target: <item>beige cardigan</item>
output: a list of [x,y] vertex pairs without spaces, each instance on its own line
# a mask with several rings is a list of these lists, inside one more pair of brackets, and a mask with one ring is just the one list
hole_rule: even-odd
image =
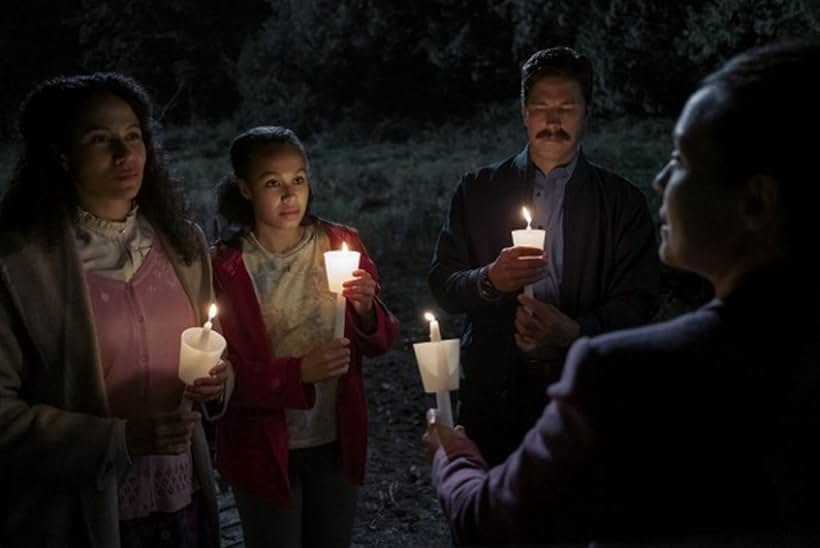
[[[0,233],[0,479],[0,547],[85,547],[114,548],[119,546],[116,479],[128,462],[124,440],[124,420],[110,417],[84,275],[76,252],[71,228],[67,222],[57,241],[50,246],[41,237],[13,232]],[[201,253],[189,267],[174,253],[168,253],[181,282],[193,305],[198,324],[202,322],[212,298],[211,269],[203,236]],[[211,533],[218,539],[219,525],[212,469],[203,429],[195,429],[192,447],[194,467],[203,497],[203,518],[207,519]]]

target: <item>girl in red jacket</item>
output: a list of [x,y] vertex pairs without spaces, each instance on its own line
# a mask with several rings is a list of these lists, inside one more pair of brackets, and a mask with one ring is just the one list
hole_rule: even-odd
[[[373,356],[386,352],[397,333],[397,321],[378,299],[378,274],[355,229],[321,220],[308,214],[311,195],[308,161],[302,143],[291,130],[280,127],[256,127],[234,138],[230,151],[233,173],[220,187],[219,213],[243,229],[233,238],[219,244],[213,260],[215,289],[220,307],[220,319],[236,374],[236,386],[228,411],[217,427],[217,467],[233,488],[247,547],[349,546],[358,487],[363,481],[366,457],[367,416],[361,366],[362,356]],[[328,289],[322,253],[341,248],[342,243],[361,253],[360,267],[343,286],[347,304],[344,338],[334,339],[335,295]]]

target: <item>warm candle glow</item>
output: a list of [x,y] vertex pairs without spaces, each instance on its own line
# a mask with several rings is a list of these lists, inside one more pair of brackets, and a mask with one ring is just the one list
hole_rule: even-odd
[[346,252],[347,250],[348,252],[348,247],[346,243],[347,242],[343,242],[341,250]]
[[213,320],[217,313],[217,307],[216,305],[212,303],[209,308],[208,317],[209,321]]
[[431,342],[437,342],[441,341],[441,337],[439,323],[435,318],[433,314],[429,312],[425,312],[424,317],[429,323],[429,334]]
[[531,226],[532,218],[529,211],[526,207],[522,207],[522,213],[527,223],[527,230],[531,230]]

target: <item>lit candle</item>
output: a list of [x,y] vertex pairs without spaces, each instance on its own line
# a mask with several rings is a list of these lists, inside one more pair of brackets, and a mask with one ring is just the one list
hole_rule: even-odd
[[[522,207],[522,213],[527,223],[526,229],[512,230],[513,246],[525,246],[537,248],[543,251],[546,231],[541,229],[532,229],[531,225],[532,219],[529,211],[526,207]],[[528,284],[524,289],[526,295],[533,297],[534,293],[532,284]],[[533,260],[528,257],[518,257],[523,260]]]
[[217,309],[216,305],[212,303],[209,308],[207,321],[203,325],[200,335],[200,338],[196,345],[199,349],[203,350],[208,347],[208,342],[213,324],[212,325],[212,321],[215,317],[217,313]]
[[425,312],[424,317],[429,323],[429,336],[431,344],[435,345],[434,354],[434,373],[436,380],[436,387],[435,391],[436,395],[437,409],[441,422],[449,426],[453,426],[452,408],[449,391],[447,388],[447,383],[449,375],[449,366],[447,358],[445,346],[442,341],[439,324],[434,315],[429,312]]
[[441,336],[440,332],[439,323],[435,318],[433,314],[427,311],[424,315],[425,319],[429,322],[429,336],[431,342],[437,342],[441,341]]
[[212,304],[209,309],[208,320],[200,327],[187,328],[182,332],[180,340],[179,377],[185,384],[191,385],[198,378],[208,377],[210,370],[217,362],[221,356],[226,346],[226,342],[223,336],[212,329],[212,322],[217,313],[217,306]]
[[352,277],[353,271],[357,269],[360,261],[360,253],[356,251],[350,251],[344,241],[341,250],[330,251],[324,252],[324,257],[329,290],[337,294],[336,301],[336,309],[334,329],[334,338],[340,338],[344,336],[344,329],[346,300],[342,293],[342,283]]

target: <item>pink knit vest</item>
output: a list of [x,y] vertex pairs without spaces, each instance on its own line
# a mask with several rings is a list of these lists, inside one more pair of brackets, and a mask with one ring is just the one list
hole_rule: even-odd
[[[121,281],[91,272],[85,274],[92,307],[101,361],[111,414],[119,418],[132,419],[175,410],[179,405],[184,387],[178,376],[180,333],[195,322],[193,309],[170,261],[156,241],[140,268],[128,282]],[[132,464],[119,482],[120,520],[143,517],[153,512],[174,512],[189,504],[193,487],[191,453],[180,455],[152,455],[133,458]]]

